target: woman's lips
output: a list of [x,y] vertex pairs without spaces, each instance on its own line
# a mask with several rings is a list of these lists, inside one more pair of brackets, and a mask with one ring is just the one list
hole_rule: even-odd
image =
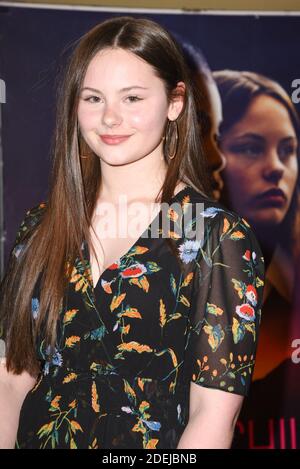
[[108,135],[100,135],[101,140],[106,144],[111,145],[116,145],[121,143],[128,139],[131,136],[129,135],[125,136],[119,135],[112,136]]
[[286,197],[284,193],[284,192],[278,189],[272,189],[270,190],[265,192],[259,195],[256,199],[256,200],[265,205],[280,206],[284,205],[286,202]]

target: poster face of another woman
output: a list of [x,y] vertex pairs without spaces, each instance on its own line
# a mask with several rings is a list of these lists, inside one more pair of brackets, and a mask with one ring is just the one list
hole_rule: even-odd
[[278,100],[266,95],[259,95],[251,101],[244,116],[226,132],[222,141],[222,150],[226,158],[226,166],[223,173],[230,196],[230,202],[234,208],[256,226],[265,231],[279,226],[283,221],[290,207],[291,201],[296,185],[298,169],[297,148],[298,142],[296,132],[287,110]]

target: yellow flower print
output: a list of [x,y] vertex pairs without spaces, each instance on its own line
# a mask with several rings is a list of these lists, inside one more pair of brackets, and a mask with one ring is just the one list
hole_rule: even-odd
[[132,341],[128,343],[123,343],[118,345],[118,349],[120,350],[129,351],[129,352],[133,350],[137,351],[139,353],[147,352],[151,352],[154,350],[147,345],[142,345],[137,342],[133,341]]
[[114,296],[112,301],[110,307],[111,312],[115,310],[115,309],[119,307],[119,306],[122,302],[126,296],[126,293],[123,293],[123,294],[116,296]]
[[223,229],[222,234],[224,234],[229,230],[230,226],[230,224],[227,218],[225,217],[223,221]]
[[135,308],[127,307],[129,308],[126,308],[125,312],[121,314],[121,317],[125,317],[124,316],[133,318],[137,318],[142,319],[142,317],[139,311]]
[[241,231],[236,231],[231,234],[230,239],[235,240],[237,240],[245,238],[244,232],[243,234]]
[[71,429],[74,434],[78,431],[84,432],[83,431],[83,430],[79,423],[73,420],[71,420],[70,423]]
[[100,412],[100,408],[99,403],[97,389],[96,384],[93,380],[92,387],[92,407],[95,412],[98,413]]
[[162,299],[160,299],[160,326],[163,327],[165,325],[166,321],[166,308],[164,303]]
[[132,284],[137,286],[147,293],[149,289],[149,283],[146,277],[143,275],[142,277],[136,278],[132,278],[129,280],[129,284]]
[[85,276],[78,272],[76,268],[74,266],[71,274],[70,283],[75,283],[75,291],[82,291],[82,293],[85,293],[89,285],[88,279],[90,279],[90,276],[88,272],[85,272],[88,278],[85,278]]
[[63,380],[63,384],[68,383],[75,380],[77,378],[77,374],[75,373],[69,373]]
[[127,380],[124,380],[124,390],[126,394],[134,399],[136,399],[136,394],[134,390],[130,385]]
[[184,287],[188,286],[193,278],[194,274],[193,272],[190,272],[186,277],[183,282],[181,286]]
[[61,395],[57,395],[51,402],[50,411],[52,411],[60,409],[59,402],[61,398]]
[[214,304],[208,303],[207,304],[207,312],[216,316],[221,316],[223,313],[224,312],[223,309]]
[[225,335],[225,333],[222,328],[220,324],[215,325],[217,326],[205,325],[203,329],[208,336],[208,342],[213,352],[215,352],[218,348],[224,339]]
[[73,319],[79,310],[77,309],[73,309],[66,311],[66,312],[63,319],[63,323],[66,324],[70,323]]
[[68,338],[67,338],[65,342],[66,347],[67,347],[71,348],[75,346],[76,343],[80,341],[80,337],[76,336],[72,336]]
[[146,445],[145,449],[156,449],[156,446],[159,441],[158,439],[150,439]]
[[181,294],[180,299],[179,301],[185,305],[185,306],[190,307],[190,303],[187,298],[183,295],[182,296]]
[[94,439],[91,445],[88,446],[88,449],[97,449],[99,448],[97,440],[97,438],[94,438]]

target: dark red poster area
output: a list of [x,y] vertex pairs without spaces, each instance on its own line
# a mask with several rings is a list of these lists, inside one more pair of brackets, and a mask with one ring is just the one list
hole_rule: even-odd
[[[26,211],[47,198],[52,137],[55,115],[55,88],[59,80],[59,72],[75,41],[97,23],[110,17],[129,13],[115,12],[29,8],[0,6],[0,77],[6,84],[6,102],[2,107],[2,128],[4,171],[4,207],[6,236],[5,247],[6,261],[13,243],[17,229]],[[300,85],[300,56],[298,48],[300,31],[300,16],[283,16],[185,14],[179,15],[148,13],[143,12],[140,16],[152,18],[176,34],[179,39],[200,47],[213,71],[226,69],[245,70],[260,73],[278,82],[286,91],[299,111]],[[267,305],[269,318],[273,310],[278,323],[271,318],[270,334],[275,334],[280,328],[286,344],[285,357],[274,361],[274,352],[266,335],[260,343],[260,354],[257,362],[258,378],[254,380],[249,398],[245,402],[235,433],[234,448],[279,449],[300,448],[300,324],[300,306],[299,289],[295,288],[299,283],[299,257],[293,257],[288,265],[288,270],[291,274],[288,280],[289,294],[284,304],[276,300],[276,291]],[[271,363],[267,373],[263,371],[266,363]]]

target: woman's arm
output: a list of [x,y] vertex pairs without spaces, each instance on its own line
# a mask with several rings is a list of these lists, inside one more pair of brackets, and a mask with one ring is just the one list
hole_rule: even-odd
[[231,447],[235,426],[242,404],[244,398],[243,396],[212,388],[205,388],[195,383],[191,382],[190,391],[190,400],[189,421],[180,439],[177,449],[228,449]]
[[14,449],[18,427],[20,411],[24,400],[27,394],[34,386],[37,378],[32,377],[29,373],[24,371],[21,375],[16,375],[7,371],[5,358],[1,358],[0,361],[0,449]]

